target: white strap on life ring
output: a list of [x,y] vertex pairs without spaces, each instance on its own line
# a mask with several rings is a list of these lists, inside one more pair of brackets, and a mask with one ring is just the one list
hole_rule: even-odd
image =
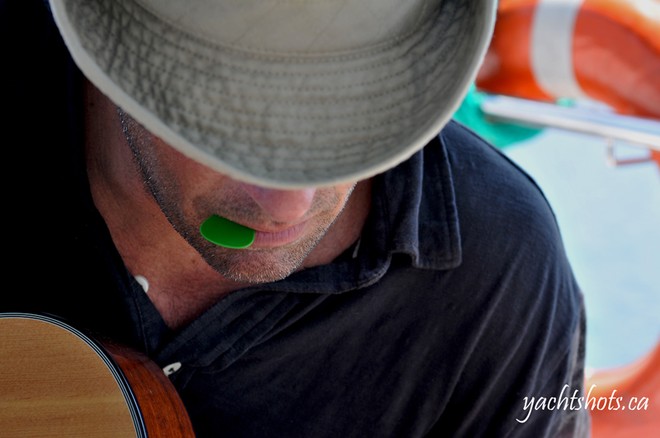
[[576,19],[582,4],[583,0],[539,0],[535,10],[532,26],[532,32],[530,48],[531,67],[538,85],[547,93],[555,97],[582,98],[587,97],[581,88],[575,76],[572,55],[572,45]]

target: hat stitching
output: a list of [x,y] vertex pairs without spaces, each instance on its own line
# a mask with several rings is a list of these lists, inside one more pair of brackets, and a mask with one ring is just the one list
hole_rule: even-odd
[[[312,102],[309,106],[318,106],[341,102],[367,102],[387,96],[405,88],[413,87],[419,81],[427,79],[425,76],[414,80],[404,82],[400,85],[385,91],[355,96],[347,96],[341,99],[323,98],[321,97],[318,102]],[[395,108],[401,105],[415,100],[428,91],[421,89],[418,93],[390,104],[386,106],[372,109],[371,112],[384,112]],[[304,116],[298,116],[282,114],[271,114],[268,118],[277,119],[304,120],[324,120],[324,117]],[[233,94],[216,87],[205,88],[204,91],[211,92],[230,98],[237,98],[242,99],[251,97],[244,94]],[[232,112],[237,112],[246,115],[263,115],[263,113],[254,112],[238,109],[233,109]],[[432,70],[437,69],[438,65],[447,61],[448,57],[442,57],[442,60],[436,60],[435,64],[429,67]],[[332,119],[343,118],[349,118],[361,113],[338,114]],[[211,108],[217,108],[217,106],[209,105],[208,100],[198,99],[197,102]],[[131,80],[127,77],[124,77],[124,83],[133,85],[134,89],[139,84]],[[167,92],[177,95],[188,96],[188,94],[171,89]],[[284,99],[278,99],[278,103],[296,103],[296,102]],[[191,85],[196,86],[196,82],[180,77],[181,81],[189,82]],[[157,70],[158,66],[145,62]],[[374,126],[381,126],[390,122],[387,121]],[[180,75],[170,72],[170,77]],[[131,51],[134,49],[124,46],[126,50]],[[459,51],[451,53],[455,56]],[[134,50],[134,55],[138,55]]]
[[[327,105],[327,104],[341,101],[345,102],[349,101],[366,102],[370,100],[381,98],[386,95],[414,85],[417,81],[426,79],[424,76],[411,81],[407,81],[398,86],[385,91],[381,91],[377,93],[371,93],[366,95],[354,96],[347,96],[342,99],[335,99],[319,101],[317,105]],[[232,94],[212,86],[205,91],[211,91],[223,96],[231,98],[244,98],[248,96],[241,94]],[[219,77],[215,75],[208,75],[205,71],[199,70],[194,70],[198,74],[204,75],[211,79]],[[374,111],[383,112],[395,107],[396,105],[392,104]],[[396,77],[404,74],[410,71],[410,67],[396,74],[389,75],[389,77]],[[312,117],[295,117],[292,119],[305,120],[323,119]],[[385,80],[381,78],[377,80],[365,82],[362,86],[367,86],[374,83]],[[277,114],[270,117],[281,119],[284,118],[291,118],[290,116]],[[407,100],[400,101],[403,103],[416,99],[422,93],[418,93]],[[128,46],[122,46],[128,51],[132,51],[135,55],[140,56],[134,49]],[[227,82],[233,82],[241,84],[248,84],[240,80],[236,81],[226,77]],[[312,88],[301,88],[292,88],[291,91],[306,91]],[[438,60],[432,67],[434,70],[440,62],[446,62],[446,58],[443,58],[442,61]],[[194,86],[197,84],[182,77],[179,79],[190,83]],[[279,103],[295,103],[295,102],[278,99]],[[250,115],[250,111],[238,110],[243,114]],[[347,87],[340,86],[333,91],[339,91]],[[276,90],[285,89],[284,87],[275,87]],[[260,87],[265,86],[260,84],[250,84]],[[153,64],[147,63],[158,69],[159,67]],[[176,75],[176,73],[170,73],[170,75]],[[350,117],[353,115],[349,115],[345,117]],[[440,49],[436,49],[438,52]]]
[[[383,152],[391,150],[383,146],[393,144],[394,134],[380,137],[371,137],[370,140],[376,140],[376,142],[368,143],[367,141],[350,144],[351,148],[332,149],[327,147],[320,149],[312,156],[309,154],[295,154],[294,157],[289,156],[283,157],[262,152],[252,151],[248,154],[237,152],[239,151],[248,152],[244,146],[242,149],[235,149],[238,157],[244,160],[247,158],[256,158],[269,160],[281,158],[288,166],[278,166],[284,170],[294,168],[296,163],[307,163],[310,157],[317,161],[321,160],[326,162],[323,166],[327,165],[327,160],[337,163],[338,162],[349,159],[353,161],[355,157],[360,157],[362,162],[368,156],[384,156]],[[259,146],[273,147],[275,146],[261,145]],[[297,148],[289,148],[295,151]],[[324,155],[325,151],[329,152]]]
[[[282,163],[277,166],[278,171],[286,173],[291,171],[302,172],[312,174],[324,171],[334,173],[336,169],[326,169],[328,160],[330,160],[337,165],[346,167],[359,166],[366,161],[372,161],[383,157],[383,150],[390,151],[389,148],[354,148],[349,151],[340,154],[332,153],[327,157],[316,154],[312,157],[314,159],[309,162],[309,157],[302,157],[298,159],[291,157],[279,157],[270,155],[256,154],[247,154],[244,152],[253,152],[244,150],[243,153],[238,153],[236,149],[224,150],[223,158],[231,160],[233,166],[240,163],[242,168],[247,169],[252,169],[256,167],[262,167],[266,163],[270,161],[278,160]],[[254,157],[259,157],[259,163],[253,163],[250,162]],[[391,137],[383,137],[384,140],[390,139]],[[257,148],[261,149],[265,145],[261,145]],[[218,145],[218,147],[226,146],[228,145]],[[357,162],[355,156],[360,159]],[[317,162],[319,166],[313,165]]]
[[[326,143],[332,143],[333,150],[327,150],[327,145],[318,146],[316,153],[311,153],[311,148],[301,151],[300,146],[305,140],[299,140],[297,145],[291,143],[290,139],[282,138],[283,142],[271,142],[278,146],[276,150],[266,142],[262,147],[271,149],[258,151],[255,145],[263,142],[251,141],[245,133],[256,130],[277,135],[291,136],[295,138],[296,133],[292,131],[276,131],[238,125],[225,122],[225,126],[232,127],[226,131],[233,134],[235,138],[230,138],[230,135],[224,138],[212,137],[209,132],[218,131],[218,119],[200,114],[203,105],[208,106],[217,112],[223,109],[210,105],[208,99],[193,101],[189,96],[181,103],[191,105],[192,111],[162,107],[166,106],[165,102],[160,110],[160,114],[164,121],[169,118],[169,125],[179,137],[184,138],[189,137],[210,139],[213,145],[208,145],[223,148],[223,151],[214,151],[225,157],[233,157],[235,161],[225,160],[220,156],[216,156],[230,169],[235,169],[234,171],[228,170],[233,175],[236,171],[243,173],[239,168],[242,164],[244,169],[251,169],[250,174],[259,175],[267,180],[296,181],[301,182],[299,175],[308,175],[313,181],[320,181],[319,176],[329,175],[332,180],[350,175],[355,171],[359,174],[365,175],[365,164],[374,163],[374,159],[382,162],[382,157],[402,157],[414,153],[410,146],[416,141],[414,137],[402,139],[397,129],[389,129],[390,135],[363,135],[364,141],[354,141],[343,143],[338,143],[325,139]],[[305,78],[310,76],[319,77],[330,77],[353,72],[367,71],[376,67],[387,66],[389,61],[366,60],[358,58],[370,53],[385,53],[391,58],[394,52],[405,56],[406,49],[427,53],[431,52],[440,54],[447,49],[443,46],[437,48],[433,46],[434,42],[423,40],[408,41],[409,47],[397,47],[392,45],[364,50],[358,53],[338,55],[321,59],[317,58],[311,59],[307,58],[303,55],[288,55],[280,59],[271,56],[277,52],[265,52],[270,56],[238,50],[236,48],[218,45],[214,47],[209,41],[202,40],[200,45],[205,47],[206,53],[210,53],[209,50],[223,53],[222,58],[221,71],[256,72],[262,75],[261,81],[265,77],[275,78],[280,77],[296,77]],[[272,59],[291,64],[308,64],[312,69],[326,62],[332,62],[336,60],[346,60],[354,62],[352,66],[344,66],[340,70],[325,72],[304,72],[296,73],[284,71],[264,72],[249,68],[249,65],[232,64],[232,58],[227,61],[227,57],[231,58],[236,53],[244,57],[244,62],[249,63],[248,59]],[[413,71],[415,66],[418,71],[421,67],[411,64],[395,74],[389,74],[371,79],[356,85],[339,84],[335,89],[324,87],[286,87],[275,85],[268,88],[277,91],[308,92],[313,90],[324,91],[335,91],[350,90],[354,87],[367,87],[397,78],[403,78],[406,73]],[[218,75],[209,74],[207,70],[195,70],[194,66],[209,62],[210,58],[202,53],[196,54],[179,45],[174,41],[168,41],[172,46],[172,50],[180,50],[180,54],[187,53],[193,58],[190,65],[179,63],[175,57],[163,51],[159,55],[164,63],[168,62],[175,63],[188,69],[191,76],[196,74],[198,78],[218,79],[223,80],[222,74]],[[165,28],[165,24],[149,22],[140,24],[142,35],[138,35],[138,45],[124,45],[124,50],[133,50],[140,60],[140,54],[135,52],[136,47],[139,51],[149,46],[148,38],[150,34],[160,39],[164,37],[152,29]],[[348,96],[338,101],[346,102],[355,101],[368,103],[380,97],[384,97],[393,92],[417,85],[417,90],[424,87],[419,85],[419,79],[403,83],[388,92],[373,93],[365,96]],[[436,41],[444,41],[448,38],[457,38],[452,30],[456,31],[458,25],[447,21],[448,26],[444,30],[434,29],[429,29],[431,36],[443,33],[442,38],[436,37]],[[268,115],[268,123],[275,124],[274,120],[287,119],[292,121],[301,120],[324,120],[324,117],[305,116],[289,116],[281,113]],[[339,129],[339,136],[344,132],[353,132],[373,130],[389,123],[384,122],[360,126],[363,129]],[[446,11],[458,16],[457,11],[462,15],[471,11],[474,5],[463,9],[452,4],[447,7],[439,5],[441,9],[450,9]],[[166,74],[173,74],[171,70],[164,70],[150,62],[151,67],[143,65],[147,72],[152,69],[151,73],[155,76]],[[223,78],[230,90],[232,86],[239,89],[248,84],[241,78],[237,79]],[[130,18],[124,16],[121,20],[114,18],[114,22],[109,25],[108,30],[113,32]],[[417,105],[415,109],[420,108],[419,113],[428,113],[434,109],[431,101],[432,97],[423,105]],[[205,91],[228,96],[240,97],[245,95],[227,93],[227,89],[218,89],[214,87]],[[119,5],[120,9],[126,10],[129,16],[136,17],[135,13],[130,12],[136,8],[129,5]],[[138,86],[139,81],[135,81],[135,77],[131,77],[131,81],[134,81],[133,90],[144,92],[145,86]],[[141,101],[144,108],[153,107],[159,99],[148,101]],[[118,63],[111,68],[116,72],[122,67],[118,64],[129,59],[110,60],[110,64],[117,60]],[[102,35],[92,26],[88,28],[101,40],[108,35]],[[395,106],[391,103],[373,111],[386,111]],[[315,135],[319,130],[303,131],[297,135]],[[264,117],[262,113],[239,110],[238,114],[254,114]],[[94,17],[87,13],[87,19],[80,17],[84,14],[84,10],[82,15],[78,13],[78,20],[89,21],[90,17],[94,21]],[[164,89],[173,93],[169,99],[177,95],[183,95],[179,90]],[[386,145],[394,145],[396,141],[402,143],[400,148],[387,148]],[[238,144],[236,138],[244,137],[248,144]],[[100,7],[109,10],[114,9],[111,2]],[[439,62],[435,57],[434,67],[427,67],[437,71]],[[188,118],[187,124],[182,118],[176,116],[175,111]],[[198,147],[202,146],[208,153],[213,154],[213,150],[198,143]],[[210,120],[209,126],[199,125],[199,121]],[[197,40],[198,36],[188,36],[188,41],[192,42]],[[260,83],[249,86],[262,88],[268,85]],[[333,120],[338,120],[345,114],[335,114]],[[422,95],[421,91],[408,100],[410,101]],[[362,161],[349,160],[350,157],[358,157]],[[432,81],[433,76],[427,73],[427,80]],[[445,90],[448,86],[444,81],[440,81]],[[276,103],[283,104],[289,103],[281,99]],[[446,114],[438,107],[438,115]],[[187,70],[176,68],[181,74]],[[293,166],[297,165],[303,166],[302,170]],[[96,15],[97,22],[103,18]],[[426,17],[427,21],[435,18],[433,17]],[[428,3],[424,3],[424,8],[428,8]],[[279,68],[287,68],[283,63]],[[324,157],[326,149],[329,156]],[[332,102],[325,100],[324,105]],[[305,157],[309,157],[310,161],[305,161]],[[132,74],[139,74],[137,69]],[[442,91],[435,90],[439,95]],[[427,117],[428,121],[434,117]],[[186,126],[193,127],[186,130]],[[343,146],[343,150],[336,149]],[[137,28],[135,32],[141,32]],[[236,133],[242,134],[236,137]],[[261,160],[262,156],[267,160]],[[268,170],[260,169],[260,166]],[[191,80],[181,78],[185,81]],[[352,162],[341,162],[347,160]],[[385,52],[389,50],[389,55]],[[303,106],[302,111],[306,111]],[[416,122],[414,126],[419,126]],[[316,143],[312,142],[312,147]],[[445,24],[444,20],[441,24]],[[334,164],[335,168],[331,168]]]
[[[190,71],[210,79],[219,79],[228,82],[260,88],[267,88],[271,90],[286,91],[334,92],[341,90],[373,86],[401,76],[411,71],[411,63],[396,73],[392,73],[367,81],[341,85],[335,88],[329,87],[287,87],[280,85],[272,85],[249,82],[220,74],[211,74],[205,70],[180,62],[175,58],[169,56],[163,52],[153,51],[176,64],[184,66]],[[374,67],[385,66],[389,63],[385,61],[353,69],[337,70],[333,72],[305,73],[299,74],[288,72],[262,72],[258,70],[236,65],[223,65],[223,68],[247,74],[258,74],[266,76],[294,77],[301,76],[338,76],[352,73],[372,71]],[[424,57],[429,53],[435,53],[442,51],[442,47],[431,47],[423,51],[418,59],[412,65],[416,64],[420,58]],[[137,57],[141,56],[134,47],[122,45],[123,48]],[[436,61],[433,67],[446,62],[446,57]],[[457,40],[457,35],[447,35],[446,40]],[[143,60],[144,63],[158,69],[157,65]],[[171,73],[172,69],[167,71]]]
[[[429,79],[425,76],[418,77],[413,80],[402,82],[399,86],[375,93],[370,93],[357,96],[347,96],[341,99],[328,99],[320,96],[318,103],[313,103],[310,105],[324,105],[331,103],[342,101],[354,101],[363,102],[380,98],[384,96],[414,85],[419,81]],[[286,87],[276,86],[269,87],[265,84],[251,83],[241,80],[236,80],[218,75],[211,75],[203,70],[194,69],[193,72],[211,79],[220,79],[230,83],[235,83],[260,88],[269,88],[272,90],[295,91],[299,92],[314,91],[320,91],[324,88],[306,87],[294,87],[287,89]],[[409,72],[413,69],[409,67],[400,72],[355,85],[347,86],[339,86],[335,89],[328,87],[323,90],[337,92],[346,89],[360,86],[367,87],[383,81],[389,78],[399,77]],[[212,92],[223,96],[242,99],[250,96],[244,94],[228,93],[224,90],[216,87],[209,87],[204,90]],[[170,77],[174,76],[179,78],[181,81],[186,82],[193,86],[197,86],[197,83],[169,70]],[[446,63],[448,57],[441,57],[432,65],[428,68],[435,71],[440,63]],[[123,45],[124,49],[131,53],[135,56],[139,57],[140,55],[135,48]],[[149,65],[158,71],[160,67],[148,61],[143,61],[143,64]],[[277,99],[281,103],[298,103],[298,102],[282,99]],[[387,110],[395,105],[389,105],[381,110]],[[411,101],[421,94],[421,92],[412,97]],[[314,119],[314,117],[305,117],[302,119]],[[460,51],[455,51],[452,55],[456,55]],[[439,48],[435,51],[441,51],[443,48]],[[279,118],[288,116],[275,116]],[[251,114],[244,111],[243,114]]]
[[[418,78],[414,81],[404,82],[398,86],[385,91],[353,96],[346,96],[342,98],[323,97],[319,97],[315,99],[308,99],[308,107],[322,107],[329,104],[347,102],[361,102],[365,103],[388,96],[406,88],[410,88],[414,87],[416,83],[427,78]],[[395,101],[391,101],[388,105],[377,108],[370,109],[370,112],[385,112],[399,107],[404,104],[415,100],[429,91],[424,89],[406,98]],[[308,115],[270,114],[268,118],[279,119],[302,120],[326,120],[326,117]],[[220,88],[214,87],[201,89],[205,92],[212,92],[218,95],[232,99],[241,99],[252,98],[253,96],[243,94],[229,93]],[[352,113],[340,113],[333,116],[333,119],[344,118],[351,118],[357,115],[362,115],[364,111],[359,111]],[[262,112],[251,111],[235,108],[230,112],[246,115],[259,115],[264,116]],[[209,108],[217,108],[220,106],[210,104],[210,100],[203,97],[195,100],[200,104],[205,105]],[[189,96],[191,93],[170,89],[166,92],[180,96]],[[301,103],[283,98],[277,98],[279,104],[284,104]],[[127,78],[122,83],[136,87],[138,83]],[[195,82],[186,80],[185,78],[179,77],[182,81],[186,81],[195,86]],[[179,75],[173,74],[169,76],[177,76]]]
[[[234,124],[229,125],[225,124],[225,126],[230,126],[234,129],[238,128],[247,131],[253,131],[268,132],[273,134],[288,135],[309,135],[318,133],[318,130],[310,131],[278,131],[276,130],[251,127],[244,127]],[[409,87],[414,85],[414,81],[407,82],[400,86],[385,92],[373,93],[368,96],[346,97],[343,101],[367,101],[371,99],[379,98],[403,88]],[[388,125],[396,118],[392,118],[379,123],[367,125],[363,125],[359,128],[349,128],[342,130],[346,132],[361,132],[366,131],[386,125]],[[294,120],[313,120],[315,119],[322,120],[325,118],[319,117],[308,117],[290,116],[279,114],[273,114],[268,118],[288,118]],[[201,120],[208,120],[217,126],[223,123],[218,123],[218,119],[212,119],[208,117],[200,116],[198,112],[197,114]],[[364,142],[354,143],[333,143],[334,146],[347,146],[360,144],[364,147]],[[383,112],[398,106],[395,104],[391,104],[385,107],[382,107],[375,111]],[[414,100],[424,93],[417,93],[410,98],[401,102],[403,103]],[[211,90],[222,95],[233,96],[218,89]],[[252,112],[241,110],[235,110],[232,112],[237,112],[248,115]],[[188,113],[195,114],[194,112],[189,112],[172,109],[169,109],[184,114]],[[127,46],[122,46],[127,50],[135,50]],[[334,100],[328,101],[326,99],[325,104],[338,101]],[[202,104],[206,104],[203,100],[198,102]],[[277,145],[281,148],[287,146]],[[389,76],[400,76],[398,74]],[[242,97],[241,95],[235,96],[233,97]],[[296,148],[296,146],[292,146],[291,149]],[[447,60],[443,58],[443,63]],[[153,67],[158,68],[158,67],[152,64]],[[438,60],[436,64],[441,63]],[[260,113],[251,113],[255,115]],[[383,138],[390,138],[388,136]],[[216,108],[212,106],[210,108]],[[272,154],[268,154],[270,157]]]
[[[295,131],[280,131],[269,129],[262,129],[252,126],[248,127],[235,124],[226,124],[225,122],[224,126],[228,126],[234,129],[239,129],[245,131],[257,131],[283,135],[296,135]],[[361,128],[348,128],[342,130],[345,132],[360,132],[390,124],[391,120],[396,120],[394,117],[383,122],[374,124],[362,125]],[[218,119],[201,116],[198,111],[186,111],[180,110],[170,107],[169,110],[177,112],[181,114],[193,114],[200,120],[206,120],[212,122],[213,125],[218,126],[223,124],[218,122]],[[279,114],[270,114],[269,119],[277,119],[288,118],[292,120],[324,120],[322,118],[290,116]],[[364,147],[364,142],[340,143],[333,142],[333,146],[345,146],[360,145]],[[392,104],[387,106],[372,110],[372,112],[382,112],[395,107],[398,105]],[[411,98],[407,100],[402,100],[403,103],[413,100],[426,92],[426,90],[422,90],[421,92],[416,94]],[[312,131],[302,131],[297,133],[301,135],[310,135],[320,132],[317,130]],[[297,149],[299,146],[293,145],[289,148],[282,144],[278,144],[278,148],[291,149]],[[247,115],[252,114],[248,111],[240,110],[232,110],[232,112],[240,112]],[[444,83],[444,87],[437,92],[441,94],[443,90],[449,87],[450,83]],[[381,97],[390,93],[380,93],[375,96]],[[202,100],[196,101],[201,104],[208,104]],[[397,87],[397,90],[411,84],[406,83],[403,87]],[[358,98],[349,98],[349,100],[361,100]],[[327,145],[321,145],[319,148],[327,147]],[[217,108],[213,106],[208,106],[211,108]],[[169,91],[176,94],[176,91]],[[251,113],[258,115],[260,113]]]
[[[176,33],[182,34],[188,39],[195,39],[199,43],[213,49],[217,48],[239,52],[241,56],[252,55],[264,60],[263,56],[270,55],[278,55],[276,59],[281,59],[282,56],[298,59],[310,56],[316,57],[318,54],[310,55],[289,53],[267,50],[260,48],[235,45],[210,41],[208,36],[202,33],[192,33],[189,31],[182,31],[169,19],[158,12],[151,9],[142,4],[137,4],[136,7],[141,9],[153,16],[157,26],[163,27],[166,25],[173,29]],[[341,56],[341,59],[357,57],[370,56],[370,54],[377,54],[383,50],[387,50],[389,47],[397,45],[400,40],[404,40],[416,34],[417,28],[421,23],[423,19],[429,20],[429,16],[426,15],[429,5],[428,0],[424,0],[424,3],[418,15],[417,21],[411,25],[406,33],[395,36],[385,41],[380,42],[370,49],[358,49],[358,53],[353,50],[349,53],[333,56]],[[119,6],[126,10],[131,17],[135,17],[135,13],[129,10],[124,1]],[[344,51],[330,51],[328,53],[340,53]]]
[[[175,27],[166,31],[152,29],[152,27],[164,27],[161,23],[155,20],[155,24],[147,24],[136,18],[135,14],[123,4],[116,4],[113,1],[112,5],[123,9],[140,28],[167,42],[172,47],[199,59],[210,60],[217,65],[217,59],[191,51],[176,42],[181,39],[188,40],[213,52],[234,52],[225,55],[254,59],[261,61],[283,63],[294,63],[318,65],[332,63],[350,61],[364,62],[364,57],[376,57],[399,46],[401,40],[407,40],[415,37],[426,43],[426,38],[420,36],[419,29],[412,30],[405,38],[394,39],[392,43],[384,44],[380,47],[363,52],[364,51],[337,56],[322,56],[317,55],[304,57],[287,54],[283,54],[278,57],[268,56],[252,52],[240,50],[220,44],[214,44],[205,39],[201,39],[188,35]],[[357,69],[337,70],[339,74],[355,72],[364,69],[370,69],[370,65],[387,65],[389,61],[380,60]],[[262,72],[255,70],[260,74],[291,76],[290,72],[274,72],[266,71]],[[429,16],[423,26],[434,28],[434,20]],[[455,15],[458,8],[452,8],[453,4],[448,5],[443,2],[442,7],[450,8]],[[443,12],[443,23],[451,24],[451,19]],[[172,38],[169,33],[177,33],[181,38]],[[333,75],[333,72],[319,72],[318,74]],[[300,75],[318,75],[315,73],[300,73]],[[110,10],[100,10],[101,13],[106,13]],[[227,65],[229,69],[235,66]],[[136,6],[143,9],[141,5]],[[416,45],[420,43],[412,43]]]
[[[319,116],[303,116],[292,114],[271,113],[266,116],[270,120],[312,121],[337,120],[341,118],[348,119],[365,113],[363,112],[343,114],[335,114],[332,118]],[[319,130],[309,131],[280,131],[272,129],[261,128],[257,128],[253,126],[242,126],[232,121],[231,123],[224,123],[224,126],[249,131],[269,132],[273,134],[290,135],[307,135],[319,133]],[[428,90],[423,90],[411,96],[385,106],[369,109],[369,113],[382,113],[400,108],[426,94]],[[264,116],[264,112],[248,111],[236,108],[231,109],[218,105],[214,106],[203,100],[199,99],[196,103],[215,110],[220,109],[234,114]],[[391,117],[381,122],[368,124],[363,124],[358,128],[342,128],[342,132],[363,132],[371,129],[389,125],[399,118]],[[197,120],[203,120],[215,122],[216,125],[223,125],[222,123],[218,123],[218,119],[203,115],[199,110],[195,111],[178,109],[177,107],[169,107],[168,111],[183,114],[188,114],[196,116]],[[442,94],[452,83],[445,83],[442,88],[438,89],[436,94]],[[321,106],[342,101],[338,100],[328,100],[318,104]],[[357,97],[345,99],[348,100],[368,102],[369,99],[361,99]],[[174,89],[167,92],[177,95],[188,95],[185,93],[178,93]],[[382,97],[391,93],[381,93],[378,97]],[[127,79],[126,83],[131,83]]]

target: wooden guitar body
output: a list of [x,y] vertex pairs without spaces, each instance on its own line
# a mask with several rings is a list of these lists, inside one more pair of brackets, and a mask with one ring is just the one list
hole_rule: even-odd
[[96,340],[60,320],[46,316],[20,313],[0,313],[0,435],[8,437],[194,437],[192,426],[176,390],[160,368],[146,356],[123,346]]

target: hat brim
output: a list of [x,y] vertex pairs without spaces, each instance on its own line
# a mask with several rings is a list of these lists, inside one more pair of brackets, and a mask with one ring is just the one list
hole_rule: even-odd
[[316,54],[284,53],[280,51],[247,51],[184,31],[131,0],[51,0],[55,18],[74,60],[93,84],[150,131],[186,155],[226,175],[255,184],[285,188],[329,185],[368,178],[399,164],[424,146],[449,121],[473,82],[492,35],[496,3],[489,0],[444,0],[436,5],[412,31],[379,44],[350,51],[324,52]]

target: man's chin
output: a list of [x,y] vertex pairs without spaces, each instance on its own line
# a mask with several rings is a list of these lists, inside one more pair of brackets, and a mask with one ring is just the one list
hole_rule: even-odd
[[284,279],[293,273],[296,269],[288,270],[273,270],[266,267],[262,267],[257,270],[253,270],[242,267],[239,269],[215,269],[225,278],[240,284],[253,285],[275,282]]
[[232,281],[243,284],[260,284],[274,282],[286,278],[301,267],[309,251],[302,251],[294,254],[284,251],[281,253],[278,251],[242,251],[239,253],[233,253],[231,256],[209,261],[209,265],[225,278]]

